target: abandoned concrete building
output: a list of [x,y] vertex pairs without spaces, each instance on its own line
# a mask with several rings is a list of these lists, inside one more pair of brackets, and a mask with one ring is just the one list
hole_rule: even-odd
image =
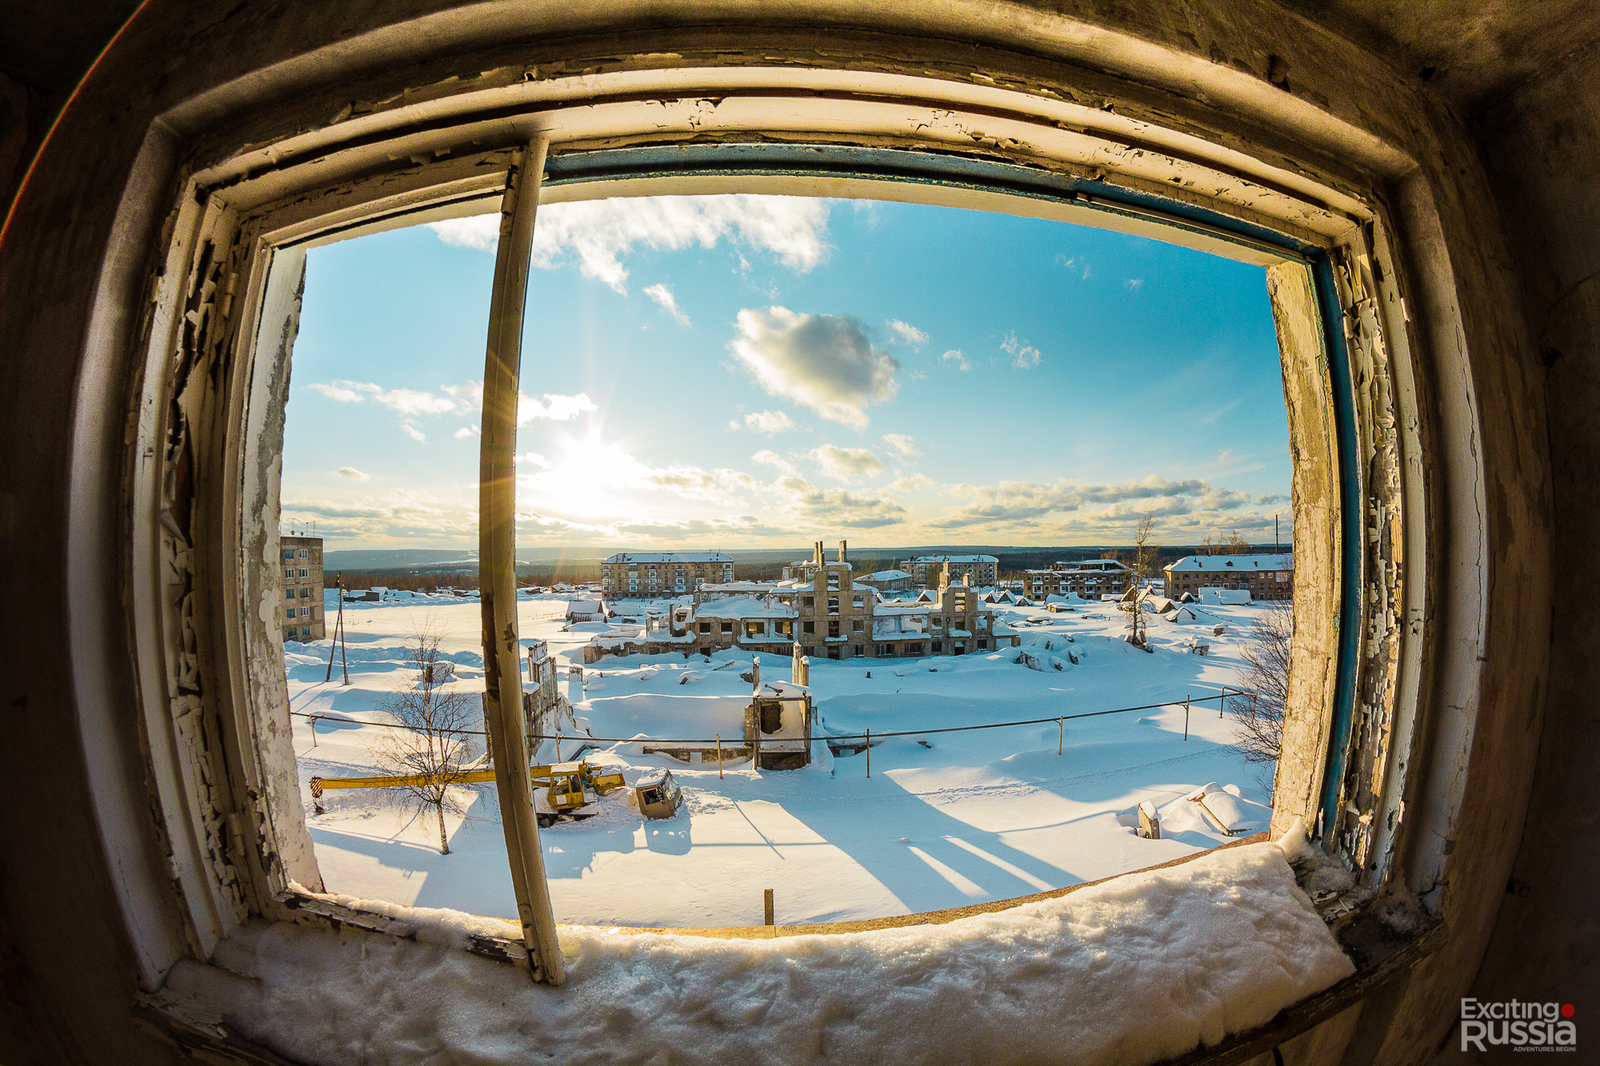
[[319,537],[282,535],[279,539],[281,560],[280,599],[278,606],[278,619],[285,640],[301,641],[323,639],[325,635],[323,592],[323,539]]
[[676,552],[672,553],[616,553],[602,561],[602,592],[607,599],[672,596],[694,591],[704,583],[734,581],[734,569],[732,557],[719,552]]
[[1280,601],[1293,599],[1294,562],[1291,553],[1272,554],[1203,555],[1187,556],[1164,568],[1166,597],[1179,600],[1186,592],[1198,595],[1202,588],[1213,588],[1249,591],[1252,600]]
[[945,585],[908,604],[882,603],[877,587],[854,577],[846,542],[840,542],[836,560],[824,560],[822,542],[816,542],[812,561],[792,567],[810,576],[773,582],[734,582],[704,586],[648,620],[644,634],[637,637],[596,636],[585,647],[585,662],[594,662],[606,655],[653,654],[675,651],[702,654],[734,648],[783,654],[798,646],[800,654],[834,660],[919,657],[987,652],[1017,645],[1019,637],[995,618],[992,607],[965,584]]
[[[1329,860],[1355,888],[1316,894],[1356,973],[1293,1003],[1255,985],[1235,991],[1268,1011],[1173,1048],[1171,1062],[1351,1066],[1510,1061],[1463,1047],[1462,1001],[1573,1004],[1585,1048],[1600,995],[1600,833],[1599,618],[1560,606],[1600,563],[1600,60],[1600,10],[1592,1],[1268,0],[655,3],[262,0],[238,4],[20,0],[0,37],[0,526],[21,610],[0,618],[10,788],[0,836],[0,1059],[9,1065],[572,1060],[624,1010],[561,952],[590,934],[554,923],[523,756],[514,580],[516,396],[540,392],[539,359],[519,359],[534,203],[670,191],[883,197],[1076,221],[1175,242],[1263,267],[1282,359],[1293,459],[1294,645],[1271,828]],[[480,538],[486,666],[485,705],[519,921],[507,935],[327,896],[302,812],[275,612],[282,595],[278,487],[290,360],[308,242],[489,210],[502,212],[484,377]],[[891,1040],[916,1027],[817,993],[785,1009],[786,1044],[763,1022],[727,1026],[747,1061],[841,1061],[838,1039]],[[767,928],[615,939],[606,951],[675,950],[701,977],[698,1005],[756,996],[736,969],[700,966],[751,939],[784,954],[795,930]],[[1026,999],[988,1045],[924,1040],[900,1061],[1044,1061],[1073,1047],[1083,1030],[1039,1023]],[[438,975],[513,975],[527,1008],[503,1024],[475,980],[433,980],[398,1011],[374,959],[425,959]],[[881,945],[950,914],[840,926],[804,941]],[[837,617],[815,602],[804,617],[855,650],[854,580],[840,570]],[[631,1026],[629,1060],[678,1058],[673,1024]],[[1140,1025],[1159,1030],[1177,1020],[1178,981],[1138,1005]],[[949,988],[934,1005],[958,1034],[984,1025]],[[982,933],[962,969],[946,986],[985,981]],[[1116,944],[1130,965],[1156,972],[1163,948]],[[1038,913],[1003,902],[960,930]],[[295,991],[311,983],[371,994],[351,1001]],[[792,988],[816,977],[795,950]]]
[[1047,569],[1031,569],[1024,571],[1021,590],[1025,595],[1037,599],[1052,595],[1075,595],[1087,599],[1098,599],[1104,595],[1120,595],[1128,588],[1132,573],[1132,569],[1116,559],[1099,559],[1077,562],[1057,562]]

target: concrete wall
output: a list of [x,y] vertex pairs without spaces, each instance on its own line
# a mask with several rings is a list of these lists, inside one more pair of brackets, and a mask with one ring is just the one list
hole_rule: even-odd
[[[328,123],[412,85],[490,68],[453,56],[543,47],[567,34],[606,33],[618,53],[713,38],[760,55],[765,42],[831,63],[852,52],[891,64],[951,47],[982,68],[1001,53],[1074,63],[1083,96],[1235,143],[1374,175],[1400,228],[1431,440],[1449,443],[1434,465],[1434,661],[1473,664],[1429,674],[1415,817],[1449,835],[1419,833],[1405,860],[1453,931],[1444,949],[1361,1014],[1352,1061],[1421,1062],[1448,1036],[1458,997],[1471,988],[1497,918],[1502,922],[1479,987],[1528,998],[1530,985],[1593,972],[1593,925],[1564,920],[1592,877],[1596,740],[1588,696],[1595,622],[1564,614],[1550,642],[1551,459],[1555,458],[1555,539],[1567,577],[1592,569],[1596,439],[1589,417],[1600,397],[1595,229],[1596,63],[1527,85],[1471,126],[1408,69],[1269,0],[1029,4],[621,3],[605,5],[269,0],[240,6],[144,7],[66,112],[15,207],[0,254],[0,551],[29,560],[8,591],[31,608],[0,620],[8,663],[0,688],[15,764],[0,844],[0,1055],[7,1062],[170,1062],[178,1055],[133,1023],[130,1003],[185,938],[161,893],[118,893],[118,886],[163,883],[163,831],[146,798],[134,673],[121,598],[120,488],[127,471],[125,424],[81,416],[137,386],[134,352],[178,167],[239,138],[261,140]],[[0,146],[38,143],[38,109],[25,106],[27,131],[3,130]],[[1526,847],[1511,881],[1530,796],[1534,799]],[[1426,402],[1464,393],[1470,404]],[[1547,697],[1551,726],[1540,747]]]
[[1600,619],[1572,599],[1592,582],[1600,557],[1600,235],[1600,47],[1589,46],[1484,112],[1476,123],[1499,195],[1539,361],[1548,415],[1553,491],[1553,572],[1557,577],[1547,696],[1537,764],[1522,844],[1502,897],[1498,925],[1472,994],[1483,998],[1573,1002],[1583,1018],[1600,1002],[1600,917],[1594,907],[1600,872]]

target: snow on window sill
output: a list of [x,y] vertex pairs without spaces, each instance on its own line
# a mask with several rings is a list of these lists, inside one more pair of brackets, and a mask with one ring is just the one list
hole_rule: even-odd
[[[839,934],[802,926],[752,938],[563,926],[570,981],[559,989],[531,983],[522,969],[471,956],[474,938],[515,937],[516,923],[355,901],[351,905],[385,911],[390,936],[373,936],[322,923],[259,923],[239,929],[217,948],[214,967],[182,963],[168,981],[167,998],[195,1015],[223,1019],[237,1034],[305,1062],[353,1061],[382,1047],[387,1061],[521,1062],[538,1055],[557,1061],[642,1061],[694,1047],[706,1061],[813,1061],[824,1047],[827,1061],[962,1059],[1054,1060],[1071,1033],[1074,1062],[1137,1064],[1172,1058],[1270,1022],[1282,1009],[1323,992],[1355,969],[1300,888],[1282,850],[1272,843],[1247,843],[998,910],[980,910],[951,920]],[[405,1010],[373,1009],[418,986],[429,994],[405,998]]]

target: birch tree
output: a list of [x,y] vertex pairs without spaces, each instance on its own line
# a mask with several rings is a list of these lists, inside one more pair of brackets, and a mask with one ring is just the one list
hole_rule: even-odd
[[1293,629],[1291,606],[1287,603],[1273,603],[1263,606],[1247,637],[1242,653],[1246,666],[1243,677],[1247,692],[1229,697],[1229,710],[1233,713],[1236,744],[1249,762],[1273,763],[1279,758],[1286,703]]
[[444,815],[464,813],[466,806],[458,796],[478,750],[470,731],[480,728],[481,710],[478,693],[455,688],[453,664],[441,654],[442,628],[428,620],[414,628],[405,652],[411,669],[404,672],[409,680],[382,705],[401,728],[388,729],[373,752],[386,771],[410,779],[397,790],[418,816],[433,812],[438,824],[441,854],[450,854]]

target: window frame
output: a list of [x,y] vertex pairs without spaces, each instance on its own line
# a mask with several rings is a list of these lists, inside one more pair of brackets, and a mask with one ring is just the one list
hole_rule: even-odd
[[[244,652],[261,638],[247,605],[261,596],[278,501],[260,495],[273,463],[274,402],[278,435],[298,301],[292,265],[309,244],[399,225],[476,213],[499,198],[528,125],[560,125],[561,108],[529,108],[536,118],[485,136],[463,116],[447,127],[323,151],[311,164],[303,135],[278,142],[275,162],[249,152],[191,175],[178,202],[152,319],[143,398],[158,415],[140,422],[138,446],[148,450],[130,494],[136,524],[134,565],[147,728],[155,728],[162,751],[153,768],[161,810],[184,834],[173,864],[195,945],[203,955],[248,913],[293,920],[308,904],[288,883],[321,887],[298,803],[287,809],[282,766],[267,766],[281,750],[275,706],[285,705],[281,649],[256,661]],[[658,192],[810,190],[811,196],[893,191],[882,198],[998,209],[1031,199],[1035,213],[1137,232],[1239,257],[1268,256],[1281,275],[1273,298],[1281,335],[1302,341],[1294,355],[1321,369],[1300,406],[1299,440],[1326,446],[1324,513],[1336,518],[1337,535],[1320,547],[1333,577],[1323,589],[1314,565],[1307,583],[1336,607],[1333,643],[1307,653],[1334,661],[1331,690],[1320,694],[1297,653],[1298,738],[1324,736],[1308,749],[1322,764],[1293,766],[1302,814],[1318,814],[1317,838],[1358,846],[1341,820],[1350,768],[1365,757],[1381,814],[1397,810],[1413,735],[1421,635],[1406,632],[1424,619],[1426,530],[1417,422],[1414,385],[1405,376],[1409,343],[1382,199],[1343,187],[1320,200],[1277,187],[1248,207],[1217,192],[1197,203],[1138,173],[1083,168],[1082,153],[1045,153],[1059,168],[1001,162],[954,139],[929,152],[925,135],[881,135],[875,148],[846,143],[815,114],[816,129],[788,133],[789,143],[684,144],[701,126],[687,121],[675,143],[598,147],[576,134],[546,164],[548,201]],[[168,503],[165,480],[185,448],[197,452],[210,480],[187,487],[205,497],[181,544],[164,542],[154,519]],[[189,672],[215,681],[199,702],[202,738],[174,737],[158,682]],[[1377,503],[1376,533],[1403,548],[1418,580],[1377,585],[1367,563],[1367,503]],[[1357,692],[1379,659],[1390,664],[1364,709],[1387,721],[1386,743],[1368,751],[1351,743]],[[1378,861],[1358,864],[1368,883],[1382,883],[1392,868],[1395,821],[1377,817],[1359,846]],[[181,387],[199,365],[227,366],[231,377],[209,408],[182,395]],[[175,562],[199,595],[193,605],[159,604],[154,574]],[[196,346],[177,339],[185,302],[210,315],[214,328]],[[1363,664],[1367,601],[1388,603],[1390,617]],[[1155,163],[1181,173],[1216,171],[1236,190],[1240,176],[1186,158]],[[1379,452],[1392,478],[1376,498],[1362,476]],[[420,139],[451,148],[427,163],[396,150]],[[175,635],[197,621],[216,623],[199,647],[185,647]],[[216,812],[204,810],[212,788],[233,793]],[[1316,231],[1307,219],[1337,216],[1334,233]],[[605,109],[586,101],[566,108],[575,113]],[[952,92],[953,116],[968,103]],[[679,102],[663,90],[650,103]],[[1296,553],[1306,521],[1295,521]]]

